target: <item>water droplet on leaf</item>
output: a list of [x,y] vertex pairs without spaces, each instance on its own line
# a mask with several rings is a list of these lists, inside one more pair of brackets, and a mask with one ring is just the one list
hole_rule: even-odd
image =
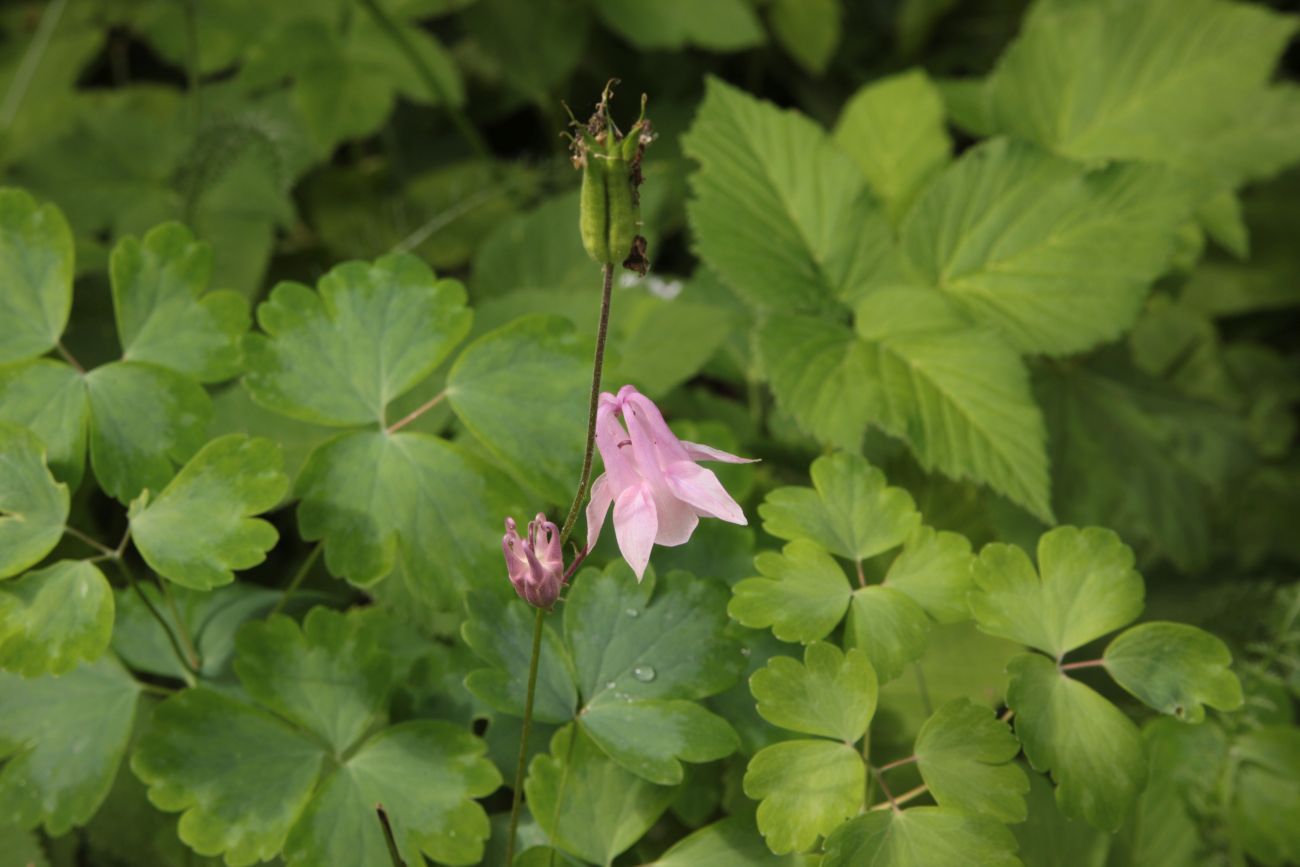
[[639,616],[639,612],[634,608],[629,608],[624,612],[628,617],[634,619]]
[[654,680],[656,676],[656,672],[653,667],[646,665],[636,666],[633,670],[633,675],[638,681],[645,682],[650,682]]

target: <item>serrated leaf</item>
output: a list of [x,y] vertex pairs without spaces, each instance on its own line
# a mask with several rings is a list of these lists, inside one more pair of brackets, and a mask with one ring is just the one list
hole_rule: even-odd
[[0,367],[0,420],[27,428],[37,435],[46,446],[49,465],[56,478],[74,488],[79,485],[84,470],[89,409],[87,393],[81,376],[71,365],[49,359],[37,359],[32,361]]
[[1021,862],[1015,855],[1017,845],[1014,837],[1004,825],[984,817],[970,815],[943,807],[918,807],[900,811],[874,811],[853,820],[835,831],[826,841],[822,867],[852,867],[869,864],[873,867],[929,867],[942,864],[960,864],[972,867],[1021,867]]
[[845,653],[833,644],[815,641],[805,649],[803,665],[790,657],[776,656],[750,677],[750,689],[758,703],[758,713],[771,724],[794,731],[833,738],[851,744],[861,739],[875,713],[877,698],[877,681],[875,672],[863,652],[852,649]]
[[774,34],[789,54],[809,72],[820,75],[826,68],[840,42],[842,8],[839,0],[777,0],[770,6],[769,21]]
[[764,33],[753,9],[742,0],[714,0],[703,7],[689,0],[662,0],[653,9],[633,0],[608,0],[593,7],[606,25],[636,46],[648,50],[679,50],[690,44],[718,52],[730,52],[752,47],[764,42]]
[[551,502],[566,503],[579,475],[585,433],[583,420],[590,380],[590,351],[568,322],[557,316],[524,316],[480,338],[465,349],[449,373],[446,392],[452,407],[465,426],[508,468],[547,497]]
[[821,442],[855,451],[859,449],[867,426],[874,420],[868,394],[863,391],[863,383],[873,383],[878,372],[870,349],[844,324],[808,316],[785,315],[770,318],[760,324],[757,333],[758,352],[777,403],[792,416],[802,429]]
[[757,824],[772,853],[781,854],[810,849],[819,836],[827,835],[862,808],[865,791],[865,766],[856,749],[849,744],[825,740],[791,740],[765,747],[750,760],[743,783],[746,796],[761,801],[757,813]]
[[1057,785],[1056,802],[1066,817],[1081,818],[1101,830],[1114,831],[1122,824],[1134,799],[1145,782],[1147,769],[1140,735],[1135,725],[1115,706],[1087,686],[1064,675],[1049,658],[1028,652],[1012,659],[1007,666],[1011,676],[1006,702],[1015,712],[1015,731],[1034,769],[1050,772]]
[[129,503],[144,490],[159,491],[172,480],[175,465],[187,460],[202,446],[213,409],[207,393],[192,379],[155,364],[140,362],[114,362],[92,370],[84,378],[90,409],[89,439],[91,464],[100,488],[120,502]]
[[382,422],[386,406],[424,380],[467,333],[473,316],[465,307],[465,289],[455,280],[437,280],[424,262],[408,254],[393,254],[370,263],[350,262],[336,267],[318,281],[319,292],[297,283],[280,283],[257,309],[257,321],[266,334],[248,334],[242,342],[248,372],[243,382],[258,403],[291,417],[326,425],[347,426]]
[[940,707],[921,728],[916,739],[914,751],[920,773],[935,800],[943,807],[1007,823],[1024,821],[1027,815],[1025,796],[1030,786],[1023,771],[1011,761],[1020,752],[1020,745],[1008,726],[997,718],[990,708],[975,704],[967,699],[957,699]]
[[[690,180],[695,197],[687,206],[700,256],[753,306],[783,312],[823,312],[834,308],[835,297],[852,293],[865,279],[873,245],[889,235],[858,169],[813,122],[795,113],[783,112],[711,77],[693,127],[681,143],[685,153],[702,164]],[[848,226],[874,228],[877,233],[845,230]]]
[[846,646],[858,649],[864,653],[883,684],[895,679],[904,671],[906,666],[920,658],[924,654],[931,623],[924,610],[904,592],[888,586],[869,585],[853,591],[845,635]]
[[38,205],[34,198],[22,190],[0,189],[0,282],[5,288],[0,298],[0,364],[36,357],[55,347],[64,329],[71,308],[74,252],[72,235],[64,216],[53,204]]
[[974,563],[969,540],[957,533],[935,530],[929,527],[917,527],[911,534],[886,574],[883,584],[903,592],[915,601],[932,617],[940,623],[954,623],[966,620],[971,616],[967,596],[972,583],[971,572]]
[[969,150],[921,195],[901,226],[900,246],[914,282],[942,291],[977,321],[999,329],[1019,353],[1073,354],[1118,336],[1135,322],[1150,283],[1170,265],[1181,228],[1190,219],[1193,205],[1192,187],[1172,173],[1150,167],[1117,165],[1091,172],[1025,143],[1000,138]]
[[682,782],[684,774],[683,762],[699,763],[717,760],[732,754],[739,746],[739,737],[728,721],[691,701],[656,699],[635,701],[612,692],[605,692],[584,707],[580,719],[582,730],[614,761],[645,779],[661,785],[675,785]]
[[196,240],[190,230],[175,222],[153,227],[141,240],[129,236],[119,241],[111,254],[109,267],[117,329],[125,360],[151,362],[208,383],[233,377],[240,369],[239,336],[249,328],[248,304],[240,294],[230,291],[205,292],[211,279],[212,254],[210,245]]
[[[464,680],[469,691],[496,710],[522,718],[525,703],[535,609],[520,600],[502,601],[501,597],[483,592],[468,593],[465,602],[467,618],[461,625],[461,633],[469,647],[491,667],[472,671]],[[562,724],[573,719],[579,703],[572,662],[556,630],[545,622],[533,709],[534,718],[543,723]]]
[[560,848],[594,864],[610,864],[616,856],[631,847],[662,815],[674,797],[673,789],[654,785],[634,775],[611,760],[577,726],[566,726],[552,738],[550,754],[533,759],[525,786],[527,804],[534,819]]
[[120,663],[108,658],[82,665],[61,677],[45,676],[31,679],[0,672],[0,757],[6,761],[0,772],[0,811],[25,830],[41,824],[54,838],[89,820],[107,794],[126,749],[132,729],[139,687]]
[[205,590],[234,581],[234,572],[260,564],[278,539],[278,532],[268,522],[250,517],[273,508],[281,501],[289,485],[283,471],[279,445],[269,440],[232,434],[208,442],[156,497],[136,500],[130,507],[130,526],[135,545],[152,569],[180,585]]
[[1044,533],[1038,544],[1039,573],[1021,548],[1001,543],[986,545],[975,565],[974,578],[977,589],[970,594],[971,610],[982,632],[1014,640],[1061,658],[1066,652],[1132,622],[1143,609],[1144,585],[1141,577],[1133,568],[1134,554],[1112,531],[1094,527],[1082,529],[1065,525]]
[[770,492],[759,509],[767,532],[784,539],[809,539],[834,554],[853,560],[863,560],[900,545],[921,521],[913,500],[904,489],[887,486],[884,475],[858,454],[838,453],[816,459],[809,470],[814,488],[784,487]]
[[296,482],[295,493],[300,499],[297,524],[306,540],[324,540],[326,564],[332,573],[360,585],[373,584],[401,565],[413,592],[424,602],[450,607],[459,605],[458,591],[472,587],[487,587],[505,579],[500,553],[501,521],[504,515],[523,514],[516,487],[499,471],[455,445],[425,434],[360,431],[342,434],[315,449]]
[[645,867],[792,867],[801,862],[798,858],[773,855],[749,819],[733,816],[706,826],[678,841],[658,859]]
[[100,570],[88,562],[61,560],[46,568],[29,572],[17,580],[0,584],[0,668],[30,677],[46,673],[61,675],[68,673],[80,662],[97,660],[107,649],[113,631],[114,607],[112,589]]
[[781,553],[764,550],[754,558],[755,566],[762,576],[743,580],[733,587],[733,597],[728,606],[728,614],[744,625],[756,629],[771,627],[774,635],[783,641],[807,643],[827,636],[842,620],[854,591],[841,566],[818,545],[805,539],[798,539],[785,546]]
[[0,423],[0,579],[16,575],[43,559],[59,543],[69,511],[69,494],[67,486],[56,482],[45,463],[44,450],[36,436],[24,428]]
[[1241,685],[1236,675],[1229,669],[1232,659],[1230,651],[1220,639],[1198,628],[1178,623],[1152,622],[1127,629],[1110,642],[1103,655],[1106,669],[1120,685],[1154,709],[1192,723],[1201,722],[1205,717],[1204,704],[1226,711],[1236,710],[1243,702]]
[[925,183],[951,160],[952,145],[944,123],[944,106],[938,91],[923,71],[910,71],[874,81],[858,90],[844,105],[834,132],[834,142],[857,162],[873,189],[886,205],[892,219],[897,223]]

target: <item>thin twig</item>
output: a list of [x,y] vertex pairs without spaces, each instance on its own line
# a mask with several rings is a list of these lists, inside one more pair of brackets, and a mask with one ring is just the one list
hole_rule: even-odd
[[197,674],[201,669],[201,658],[184,619],[166,581],[156,573],[153,573],[161,594],[177,626],[177,633],[185,650],[189,657],[191,669]]
[[918,761],[918,757],[915,755],[889,762],[874,769],[878,772],[882,773],[890,770],[899,767],[914,763]]
[[114,558],[119,569],[132,590],[159,624],[166,635],[176,657],[180,664],[187,683],[193,685],[193,675],[197,673],[191,666],[176,637],[166,619],[162,613],[149,598],[138,583],[132,571],[123,558]]
[[867,583],[866,578],[861,560],[855,560],[856,572],[860,587],[865,587]]
[[[896,797],[892,797],[886,802],[874,805],[869,810],[874,810],[892,809],[897,813],[899,807],[904,804],[913,800],[928,791],[928,785],[922,784]],[[885,788],[883,780],[881,780],[882,789]],[[887,796],[890,794],[886,791]]]
[[376,804],[376,813],[382,829],[390,858],[393,867],[405,867],[405,862],[402,860],[388,816],[382,804]]
[[402,418],[386,428],[386,432],[390,434],[394,433],[417,419],[435,407],[446,397],[447,393],[445,389]]
[[84,375],[86,373],[85,369],[70,352],[61,341],[56,341],[56,349],[64,359],[75,369],[80,373]]
[[267,620],[281,612],[289,600],[309,573],[311,569],[322,550],[322,543],[317,543],[301,565],[275,605],[267,615]]
[[1066,671],[1094,667],[1100,667],[1105,665],[1105,659],[1098,659],[1088,660],[1059,665],[1058,668],[1061,671]]
[[95,539],[87,534],[70,525],[65,525],[65,532],[99,551],[104,558],[108,559],[116,556],[116,552],[111,548]]

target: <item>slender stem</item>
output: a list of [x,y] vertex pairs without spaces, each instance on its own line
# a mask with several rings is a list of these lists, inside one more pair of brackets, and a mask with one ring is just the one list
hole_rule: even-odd
[[1060,671],[1065,671],[1074,670],[1092,667],[1100,667],[1105,665],[1104,659],[1094,659],[1059,665],[1058,667]]
[[405,862],[402,860],[388,816],[382,804],[377,804],[375,810],[384,835],[389,857],[393,867],[406,867]]
[[174,695],[177,690],[172,689],[151,683],[142,681],[137,678],[136,681],[137,686],[144,692],[167,697]]
[[[874,805],[869,809],[874,810],[892,809],[897,812],[899,806],[913,800],[928,791],[928,785],[922,784],[895,797],[892,797],[886,802]],[[884,784],[882,779],[881,784],[884,790]]]
[[926,679],[921,664],[918,662],[913,665],[916,680],[920,697],[927,717],[933,714],[933,706]]
[[918,761],[918,757],[914,755],[908,757],[896,760],[885,764],[875,769],[878,773],[883,773],[889,770],[899,767],[914,763]]
[[177,627],[177,633],[190,661],[190,668],[197,674],[201,668],[201,660],[191,636],[188,627],[170,590],[168,583],[154,572],[155,580],[159,587],[160,592]]
[[461,200],[455,205],[437,213],[393,247],[391,252],[410,252],[447,226],[479,207],[485,204],[501,192],[496,188],[488,188]]
[[864,572],[863,565],[861,560],[855,560],[856,573],[860,586],[865,587],[867,583],[866,577]]
[[461,109],[456,106],[450,95],[400,26],[376,0],[360,0],[364,7],[406,57],[429,90],[448,113],[458,131],[478,156],[485,159],[490,158],[491,152],[486,142]]
[[997,719],[1001,722],[1008,722],[1015,716],[1015,712],[1012,708],[1008,707],[1004,711]]
[[871,736],[870,725],[863,735],[861,749],[861,753],[863,765],[868,769],[865,782],[864,791],[864,798],[863,802],[864,806],[870,804],[872,799],[874,786],[874,775],[871,771],[870,759],[871,749]]
[[[871,768],[869,773],[876,778],[887,800],[886,805],[898,813],[897,802],[879,770],[880,769]],[[873,809],[879,808],[883,805],[876,805]]]
[[524,712],[520,741],[520,748],[516,768],[507,841],[505,864],[512,865],[522,797],[523,783],[526,770],[528,740],[530,735],[537,676],[539,665],[541,641],[543,634],[545,610],[539,607],[536,611]]
[[69,351],[64,345],[61,340],[56,343],[56,349],[64,359],[75,369],[80,373],[84,375],[86,373],[85,369]]
[[0,129],[7,129],[12,123],[38,69],[67,4],[67,0],[52,0],[43,13],[31,43],[0,105]]
[[116,552],[111,548],[76,528],[69,525],[65,525],[65,532],[97,550],[106,558],[112,558]]
[[289,600],[309,573],[311,569],[322,550],[322,544],[318,543],[313,548],[299,568],[275,605],[267,615],[267,620],[281,612]]
[[386,432],[391,434],[399,430],[417,419],[438,405],[446,397],[447,391],[443,390],[396,422],[386,428]]
[[121,558],[114,558],[119,569],[130,587],[158,623],[166,635],[175,655],[180,663],[187,680],[192,685],[195,672],[166,619],[153,602],[143,591],[125,560]]

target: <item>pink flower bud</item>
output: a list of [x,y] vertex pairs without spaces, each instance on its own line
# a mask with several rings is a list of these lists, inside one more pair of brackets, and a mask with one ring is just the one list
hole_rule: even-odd
[[514,519],[507,517],[505,521],[506,530],[502,544],[510,581],[519,596],[531,605],[549,610],[553,606],[565,583],[563,557],[557,525],[546,520],[545,514],[540,513],[528,524],[527,539],[520,538]]

